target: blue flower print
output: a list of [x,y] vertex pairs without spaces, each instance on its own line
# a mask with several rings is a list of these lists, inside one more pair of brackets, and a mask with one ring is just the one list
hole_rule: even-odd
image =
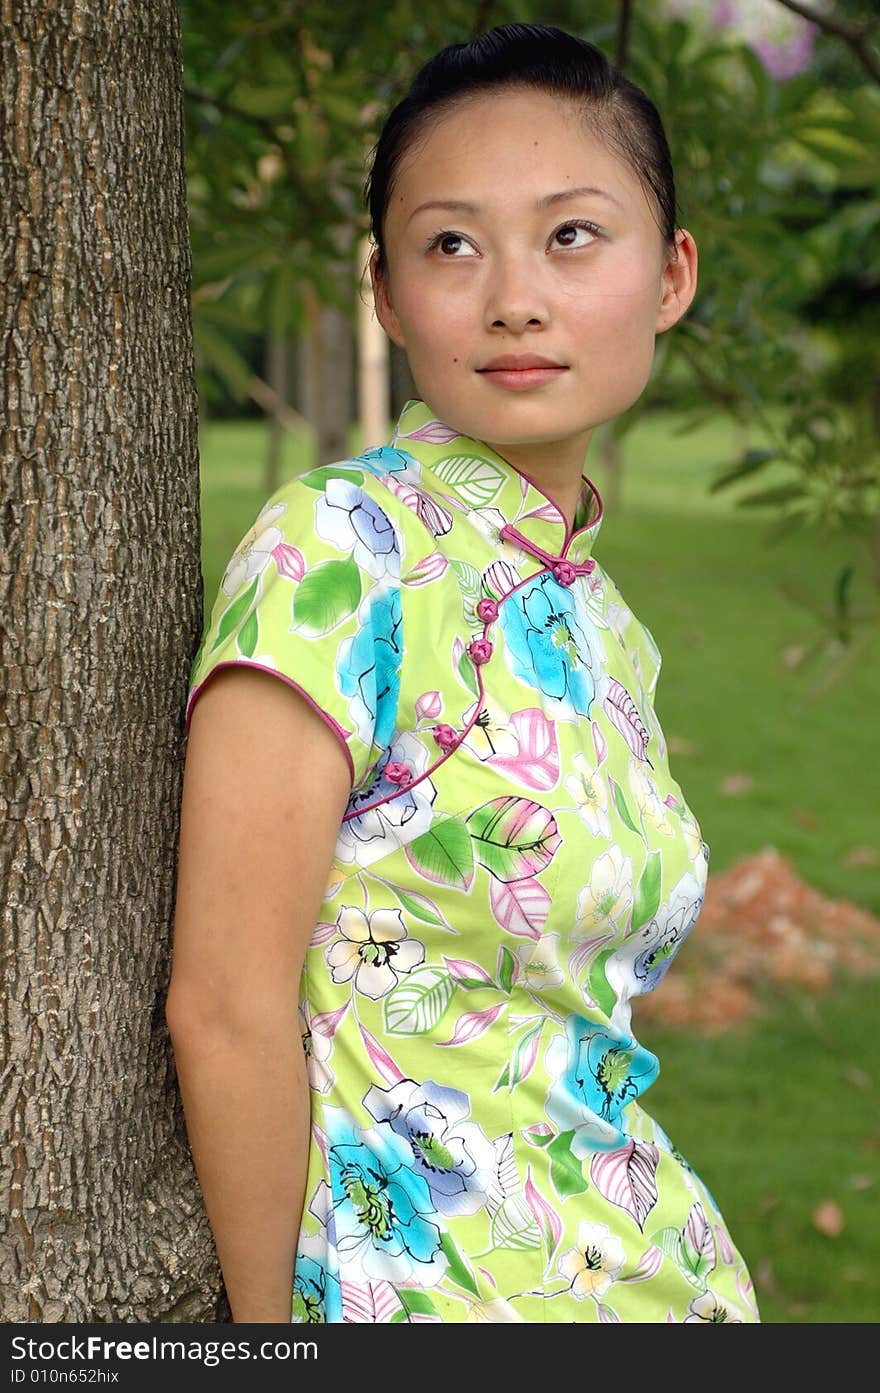
[[337,657],[337,679],[341,693],[350,698],[350,712],[359,736],[365,744],[387,745],[395,727],[403,646],[401,604],[399,589],[375,589],[359,611],[360,625],[357,634],[340,644]]
[[499,615],[512,673],[531,687],[539,689],[552,701],[559,703],[557,714],[563,719],[576,721],[578,716],[587,716],[595,694],[590,641],[571,592],[559,584],[551,574],[544,574],[533,584],[513,594],[501,607]]
[[341,551],[352,552],[355,563],[369,575],[378,580],[388,576],[396,580],[400,574],[400,555],[397,534],[389,518],[374,500],[358,485],[344,478],[332,478],[327,481],[324,493],[315,504],[315,530],[320,537],[338,547]]
[[[661,904],[651,920],[631,934],[604,963],[606,980],[620,1003],[627,1003],[629,998],[653,991],[660,983],[697,921],[703,901],[703,886],[693,873],[686,872],[675,886],[666,902]],[[615,1016],[613,1024],[620,1024]]]
[[358,463],[364,465],[367,470],[378,477],[388,474],[416,483],[421,481],[421,463],[406,452],[387,445],[383,445],[366,451],[355,457]]
[[325,1323],[328,1319],[328,1309],[339,1303],[337,1280],[320,1261],[301,1253],[296,1260],[293,1286],[292,1323]]
[[614,1150],[626,1144],[627,1136],[623,1123],[623,1109],[651,1084],[660,1072],[658,1058],[639,1044],[630,1036],[572,1013],[567,1020],[565,1037],[556,1034],[545,1055],[548,1072],[554,1077],[546,1105],[547,1115],[564,1131],[574,1130],[571,1146],[572,1153],[582,1159],[597,1151]]
[[340,1262],[340,1277],[359,1282],[379,1279],[420,1287],[435,1285],[448,1266],[427,1181],[413,1170],[411,1147],[389,1128],[356,1128],[342,1109],[326,1109],[331,1212],[328,1217]]
[[405,1078],[387,1090],[373,1085],[363,1099],[364,1105],[377,1122],[388,1125],[410,1146],[414,1170],[426,1180],[438,1211],[448,1215],[473,1214],[485,1204],[487,1188],[495,1175],[495,1154],[493,1144],[476,1124],[464,1120],[470,1114],[470,1101],[466,1093],[428,1080],[421,1085]]

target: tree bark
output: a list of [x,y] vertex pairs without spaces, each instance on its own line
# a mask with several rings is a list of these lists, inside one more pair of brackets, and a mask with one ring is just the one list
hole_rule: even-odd
[[0,399],[0,634],[5,690],[0,717],[0,881],[4,951],[0,992],[0,1317],[3,1322],[216,1320],[222,1291],[215,1253],[187,1148],[164,1018],[182,771],[184,698],[202,623],[198,498],[197,411],[190,316],[190,267],[183,155],[182,61],[176,0],[0,0],[0,178],[4,212],[0,242],[0,325],[5,358]]

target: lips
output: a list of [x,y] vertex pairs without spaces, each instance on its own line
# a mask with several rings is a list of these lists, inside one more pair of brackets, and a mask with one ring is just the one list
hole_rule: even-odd
[[481,372],[504,371],[524,371],[544,368],[561,369],[567,366],[544,356],[529,354],[524,355],[504,354],[494,358],[477,371]]

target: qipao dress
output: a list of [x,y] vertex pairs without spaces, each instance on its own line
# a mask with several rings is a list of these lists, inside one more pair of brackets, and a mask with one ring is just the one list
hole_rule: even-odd
[[657,986],[699,916],[709,849],[670,769],[653,699],[661,660],[654,642],[592,554],[603,511],[596,489],[584,478],[573,530],[540,488],[482,441],[460,435],[417,398],[403,407],[390,443],[302,475],[275,492],[229,561],[193,667],[186,718],[211,674],[232,663],[274,672],[314,707],[337,736],[351,767],[351,792],[291,1016],[307,1056],[311,1114],[307,1177],[293,1281],[292,1322],[752,1322],[760,1320],[748,1272],[711,1194],[640,1100],[658,1074],[658,1060],[632,1033],[631,1000]]

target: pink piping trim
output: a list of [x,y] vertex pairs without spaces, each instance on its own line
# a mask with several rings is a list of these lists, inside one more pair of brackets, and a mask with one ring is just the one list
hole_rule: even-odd
[[[393,800],[414,787],[428,777],[447,760],[456,753],[475,724],[481,712],[483,700],[486,694],[483,679],[483,668],[486,664],[475,665],[478,685],[475,713],[462,732],[456,744],[409,784],[388,795],[345,815],[342,820],[343,824]],[[544,568],[523,579],[498,601],[499,607],[521,588],[543,574],[549,567]],[[484,622],[482,637],[486,638],[492,623],[499,622],[497,620]]]
[[279,671],[246,659],[224,660],[216,665],[190,695],[186,715],[186,730],[188,734],[194,702],[213,675],[224,668],[235,667],[248,667],[268,674],[279,679],[301,695],[312,709],[317,713],[337,738],[343,749],[349,766],[352,787],[354,786],[356,775],[352,757],[343,729],[329,713],[319,706],[309,694],[295,681]]
[[509,465],[532,485],[551,505],[557,512],[564,524],[565,532],[565,539],[560,559],[564,559],[571,544],[578,536],[595,528],[603,516],[604,512],[604,503],[598,489],[587,475],[582,474],[581,479],[588,487],[599,506],[599,511],[595,518],[574,532],[570,532],[568,521],[555,502],[531,476],[513,466]]

